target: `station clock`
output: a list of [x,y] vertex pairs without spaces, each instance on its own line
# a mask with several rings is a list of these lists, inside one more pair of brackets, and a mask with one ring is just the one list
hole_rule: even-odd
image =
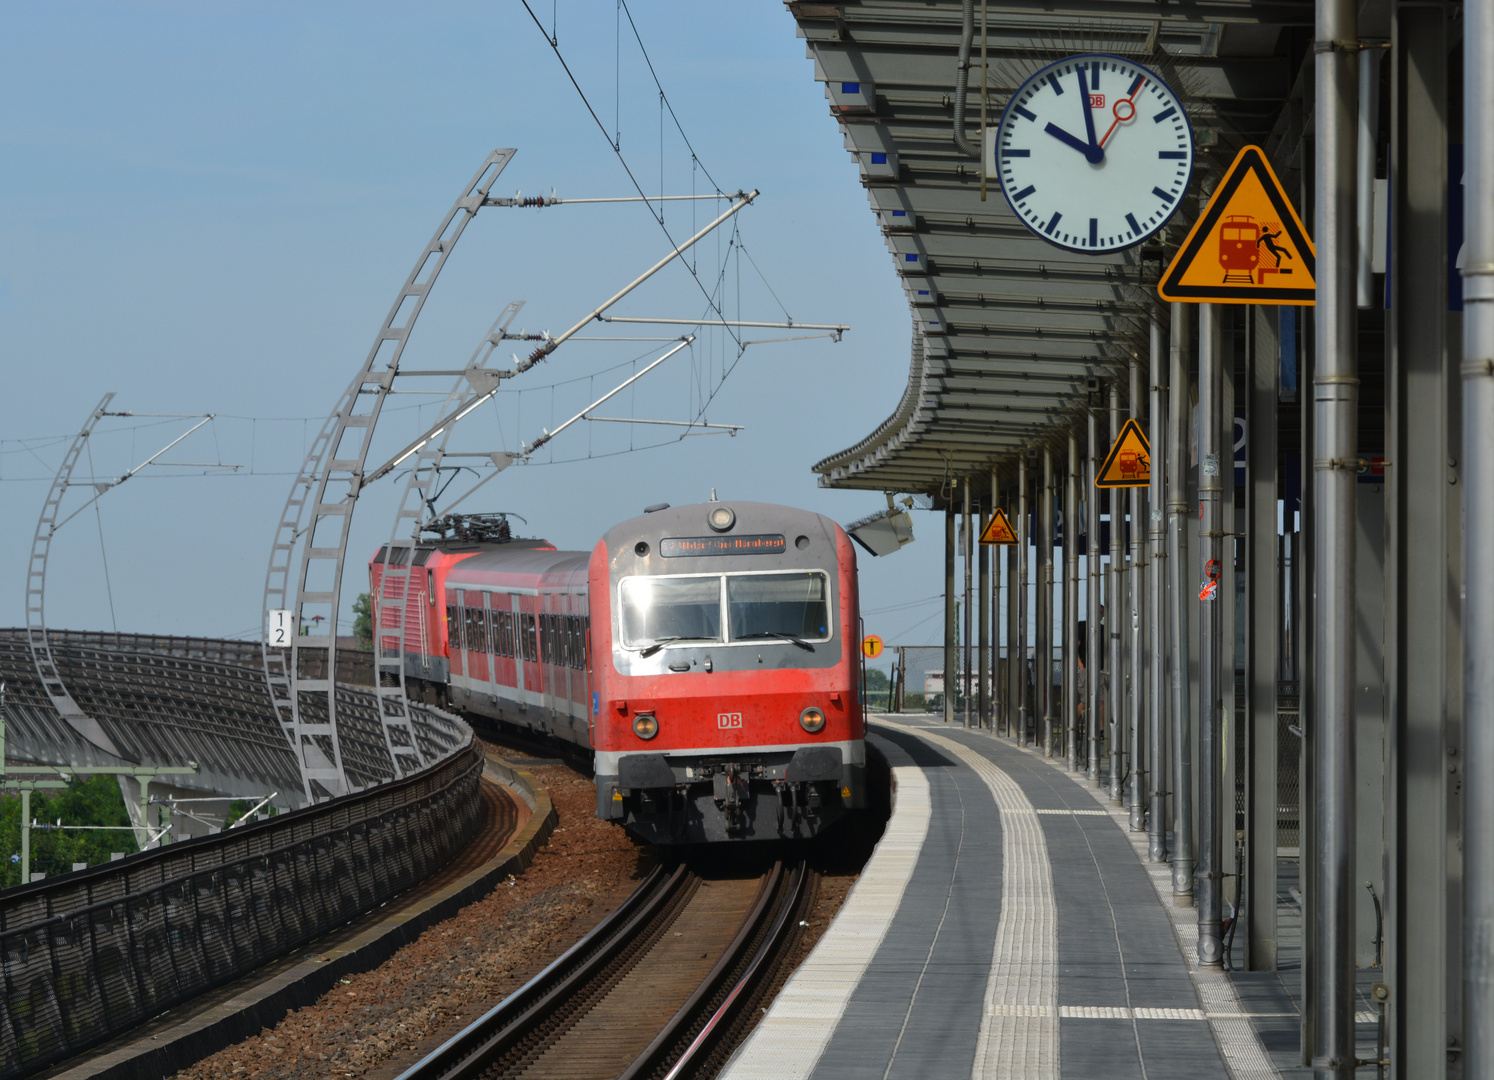
[[1156,73],[1133,61],[1104,53],[1070,56],[1043,67],[1024,82],[1011,97],[996,128],[989,132],[984,151],[987,174],[995,178],[1017,218],[1041,239],[1072,252],[1103,254],[1134,246],[1160,230],[1177,211],[1191,175],[1195,151],[1191,128],[1179,97]]

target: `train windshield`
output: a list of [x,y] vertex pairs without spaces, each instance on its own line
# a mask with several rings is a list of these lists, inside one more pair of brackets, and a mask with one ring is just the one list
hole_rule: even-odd
[[829,613],[826,578],[823,574],[806,572],[757,575],[731,575],[726,578],[730,638],[734,640],[786,635],[808,641],[825,640],[829,637]]
[[620,622],[624,647],[638,648],[672,640],[686,640],[698,642],[719,642],[721,638],[721,586],[719,575],[694,577],[628,577],[620,582]]
[[821,572],[786,572],[782,573],[681,576],[644,576],[624,578],[619,584],[621,642],[625,648],[640,649],[677,642],[681,644],[755,642],[774,637],[805,642],[828,640],[831,636],[828,578]]

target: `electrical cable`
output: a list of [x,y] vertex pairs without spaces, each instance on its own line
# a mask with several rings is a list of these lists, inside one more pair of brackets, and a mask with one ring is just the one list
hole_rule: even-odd
[[[99,500],[95,499],[94,506],[101,550],[101,556],[106,584],[106,589],[111,617],[111,622],[114,632],[118,633],[117,622],[112,594],[112,585],[107,560],[107,555],[102,528]],[[86,445],[86,451],[88,455],[90,473],[95,472],[91,451],[91,443]]]

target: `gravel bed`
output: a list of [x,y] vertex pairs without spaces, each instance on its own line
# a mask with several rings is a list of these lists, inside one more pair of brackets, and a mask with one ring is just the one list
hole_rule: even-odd
[[[273,1027],[176,1074],[173,1080],[280,1080],[358,1077],[368,1080],[391,1080],[543,969],[630,893],[656,858],[654,850],[632,840],[621,827],[595,819],[595,789],[591,781],[562,764],[522,764],[548,790],[560,821],[526,872],[430,930],[377,969],[346,979],[315,1004],[291,1013]],[[808,914],[794,936],[788,957],[754,1005],[762,1008],[813,947],[836,914],[886,823],[886,806],[880,805],[867,817],[846,823],[824,843],[786,848],[806,852],[819,875]],[[488,742],[493,751],[511,760],[530,760],[536,747]],[[743,1036],[757,1021],[748,1017]]]
[[525,766],[547,790],[560,818],[556,830],[525,873],[425,933],[378,968],[346,979],[316,1003],[286,1015],[279,1023],[176,1074],[176,1080],[393,1077],[539,971],[632,890],[652,855],[621,829],[596,819],[594,784],[562,765]]

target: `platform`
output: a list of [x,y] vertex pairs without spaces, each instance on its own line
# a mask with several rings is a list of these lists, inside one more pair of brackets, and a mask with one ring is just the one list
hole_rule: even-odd
[[835,921],[722,1074],[730,1080],[885,1077],[1121,1078],[1280,1077],[1227,976],[1189,964],[1196,939],[1193,909],[1173,912],[1168,866],[1145,864],[1145,835],[1129,833],[1124,812],[1104,806],[1097,791],[1038,754],[991,735],[905,715],[876,718],[871,739],[890,761],[896,785],[894,811],[882,840]]

